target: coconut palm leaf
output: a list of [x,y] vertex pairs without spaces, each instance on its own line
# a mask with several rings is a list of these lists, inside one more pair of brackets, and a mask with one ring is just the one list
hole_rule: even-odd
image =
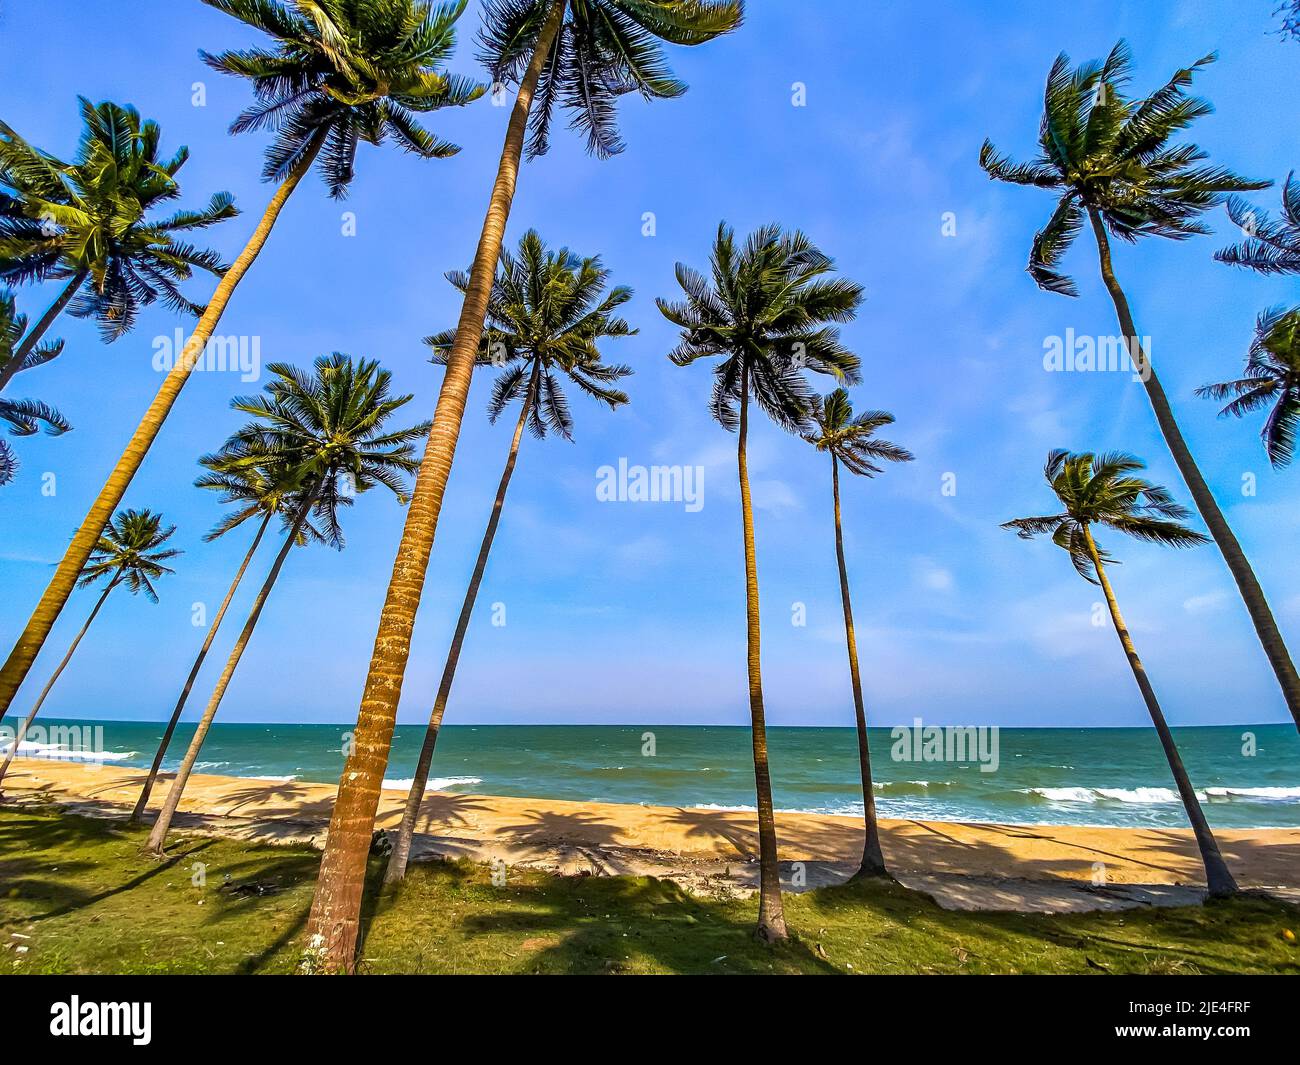
[[[632,299],[632,290],[621,286],[608,288],[609,272],[598,257],[581,257],[564,248],[550,251],[534,229],[522,236],[516,253],[503,250],[490,299],[487,320],[477,356],[478,363],[500,367],[489,401],[489,419],[494,423],[510,404],[527,398],[536,367],[537,391],[530,399],[528,426],[538,439],[554,432],[571,441],[573,426],[571,410],[560,384],[564,377],[586,394],[614,409],[630,401],[623,391],[609,386],[633,372],[629,366],[605,363],[597,344],[605,338],[634,336],[638,331],[612,312]],[[454,329],[424,338],[432,350],[431,362],[445,366],[454,339]],[[468,273],[455,271],[447,273],[448,280],[463,293],[469,287]]]
[[425,158],[447,158],[460,148],[435,136],[418,122],[416,114],[471,103],[486,90],[474,80],[442,70],[455,47],[455,24],[465,8],[465,0],[438,4],[423,0],[299,0],[292,5],[275,0],[203,0],[209,5],[273,37],[273,47],[199,54],[215,70],[250,80],[255,100],[231,125],[232,134],[269,128],[276,136],[267,153],[263,177],[278,182],[319,144],[315,165],[334,198],[344,198],[354,177],[358,143],[383,144],[390,136],[402,149]]
[[152,602],[158,602],[154,581],[175,571],[163,564],[183,553],[179,549],[162,547],[175,532],[175,525],[163,526],[161,515],[148,510],[127,509],[118,512],[103,531],[79,579],[78,586],[87,587],[104,578],[122,584],[134,594],[142,593]]
[[[617,128],[617,101],[632,92],[648,100],[679,97],[688,87],[671,73],[662,44],[701,45],[740,26],[744,9],[740,0],[569,0],[562,26],[544,62],[529,121],[528,156],[541,156],[549,149],[552,122],[559,110],[568,114],[570,128],[585,136],[587,151],[601,158],[622,152],[624,145]],[[479,57],[497,84],[518,84],[530,61],[554,0],[485,0]]]
[[[1177,503],[1166,489],[1134,475],[1146,465],[1134,456],[1116,452],[1099,454],[1055,450],[1049,454],[1043,475],[1065,510],[1057,514],[1016,519],[1002,524],[1026,540],[1050,534],[1054,543],[1066,551],[1079,574],[1092,583],[1099,583],[1084,534],[1094,525],[1109,528],[1140,540],[1172,547],[1190,547],[1209,542],[1209,538],[1181,524],[1192,512]],[[1116,560],[1098,545],[1099,558],[1110,564]]]
[[980,151],[980,164],[994,180],[1056,190],[1061,194],[1049,222],[1035,236],[1027,269],[1038,287],[1065,295],[1077,296],[1076,284],[1058,267],[1082,226],[1087,212],[1095,211],[1111,234],[1129,242],[1147,235],[1179,240],[1208,231],[1199,217],[1232,194],[1264,188],[1271,183],[1243,178],[1224,167],[1202,165],[1208,155],[1194,144],[1171,144],[1171,138],[1213,110],[1207,101],[1187,95],[1195,74],[1215,60],[1212,54],[1175,73],[1167,83],[1145,98],[1133,98],[1125,89],[1131,78],[1131,53],[1122,39],[1104,61],[1072,66],[1064,52],[1057,57],[1047,78],[1037,157],[1026,163],[1015,163],[986,140]]
[[754,232],[737,254],[734,232],[723,222],[715,238],[711,265],[712,282],[679,263],[676,275],[685,297],[682,301],[657,300],[661,313],[681,329],[681,341],[668,357],[681,367],[703,358],[717,358],[710,412],[725,428],[734,429],[738,422],[736,403],[744,387],[767,414],[786,430],[807,431],[815,397],[804,376],[806,369],[852,384],[858,380],[860,360],[841,344],[838,330],[827,322],[841,323],[851,318],[862,299],[862,287],[844,279],[829,279],[834,264],[797,231],[786,233],[771,225]]
[[96,105],[80,97],[82,129],[76,160],[68,164],[30,145],[10,127],[0,122],[0,279],[14,283],[84,279],[69,310],[76,316],[95,318],[106,341],[121,338],[137,320],[139,308],[160,300],[178,312],[198,315],[203,308],[181,295],[178,285],[192,277],[194,267],[220,277],[226,266],[215,252],[180,241],[177,234],[208,228],[238,214],[229,192],[216,193],[202,210],[182,209],[158,220],[152,217],[158,207],[181,196],[176,174],[189,156],[184,147],[168,159],[159,155],[160,128],[133,109],[107,101]]
[[[230,406],[253,419],[234,433],[219,452],[203,460],[213,476],[200,478],[202,485],[226,493],[229,502],[243,503],[245,490],[272,498],[288,527],[294,523],[301,501],[310,495],[315,501],[302,535],[340,549],[345,545],[338,511],[352,505],[353,496],[384,486],[405,503],[408,491],[404,477],[419,469],[415,445],[427,436],[428,422],[395,430],[388,426],[394,414],[413,398],[409,395],[392,396],[390,373],[373,361],[336,353],[318,358],[310,372],[280,362],[265,367],[271,379],[261,395],[234,398]],[[261,499],[253,499],[220,524],[212,535],[220,535],[257,511],[247,509]],[[239,480],[247,478],[253,483],[246,489]]]
[[1230,400],[1220,413],[1224,416],[1241,417],[1265,406],[1271,408],[1260,433],[1270,462],[1276,469],[1289,465],[1294,456],[1297,425],[1300,420],[1300,308],[1275,307],[1266,311],[1258,318],[1254,337],[1248,353],[1243,378],[1198,388],[1197,395],[1219,401]]

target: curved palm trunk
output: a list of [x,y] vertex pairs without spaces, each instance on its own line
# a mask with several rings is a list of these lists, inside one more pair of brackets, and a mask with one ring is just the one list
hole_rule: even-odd
[[310,511],[320,487],[319,483],[303,504],[250,610],[249,615],[206,707],[152,829],[146,847],[149,852],[159,857],[165,856],[163,848],[169,828],[197,758],[231,679],[252,635],[268,597]]
[[838,461],[832,453],[833,489],[835,538],[849,665],[855,710],[857,738],[864,805],[865,837],[862,859],[854,879],[889,875],[881,849],[875,804],[865,710],[861,684],[842,532],[839,486]]
[[532,375],[501,478],[493,507],[454,633],[400,824],[386,870],[384,883],[394,883],[403,879],[408,866],[411,844],[420,805],[424,796],[431,763],[464,641],[501,515],[508,486],[513,474],[526,420],[534,402],[541,362],[535,359]]
[[140,795],[128,823],[138,823],[144,814],[163,759],[198,674],[235,593],[272,517],[272,513],[268,513],[259,526],[255,536],[213,620],[177,701],[160,742]]
[[120,572],[110,582],[101,595],[61,661],[40,693],[30,712],[22,723],[0,767],[0,782],[1,784],[20,746],[24,740],[33,721],[50,691],[70,660],[85,634],[120,577]]
[[0,720],[4,715],[71,593],[99,535],[123,497],[220,320],[235,289],[261,251],[285,203],[313,163],[322,143],[317,139],[277,189],[248,242],[217,285],[214,294],[106,482],[74,536],[40,600],[0,671]]
[[1149,679],[1139,658],[1120,612],[1101,559],[1089,530],[1085,527],[1085,537],[1091,559],[1104,593],[1114,626],[1158,735],[1195,836],[1206,873],[1210,897],[1226,897],[1237,893],[1238,888],[1223,858],[1194,791]]
[[741,502],[746,582],[747,664],[760,855],[760,890],[758,923],[754,934],[759,940],[769,944],[788,938],[782,905],[778,851],[769,768],[761,675],[759,594],[751,496],[747,467],[748,393],[748,370],[746,366],[742,371],[737,457]]
[[1259,640],[1271,664],[1296,727],[1300,731],[1300,677],[1255,574],[1195,462],[1177,424],[1165,393],[1146,354],[1141,349],[1127,299],[1114,274],[1108,241],[1101,218],[1095,210],[1088,209],[1098,247],[1101,273],[1114,304],[1121,329],[1129,345],[1133,362],[1141,368],[1145,386],[1162,434],[1200,514],[1221,552],[1251,617]]
[[73,297],[89,273],[83,269],[76,272],[43,315],[39,321],[35,323],[11,354],[10,358],[0,370],[0,393],[8,385],[10,381],[19,371],[25,359]]
[[455,449],[517,179],[531,104],[542,68],[563,21],[568,0],[554,0],[514,104],[496,177],[422,463],[416,481],[380,618],[357,721],[353,751],[346,760],[329,827],[307,929],[303,971],[351,970],[354,965],[368,854],[418,606]]

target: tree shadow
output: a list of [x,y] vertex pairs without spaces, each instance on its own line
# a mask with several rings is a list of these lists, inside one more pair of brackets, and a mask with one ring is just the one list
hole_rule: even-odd
[[739,813],[728,811],[709,811],[693,808],[675,808],[669,823],[686,827],[686,837],[696,839],[723,840],[734,849],[739,858],[746,860],[756,857],[758,853],[758,842],[757,827],[749,828],[738,822]]
[[256,815],[298,821],[326,818],[331,814],[334,803],[332,798],[307,801],[307,797],[321,786],[295,781],[277,781],[261,783],[242,788],[223,791],[218,804],[214,804],[210,812],[225,816],[234,816],[241,808],[257,804]]
[[[467,918],[462,928],[471,936],[523,935],[522,948],[537,943],[523,971],[575,974],[614,974],[630,970],[628,951],[652,958],[656,965],[674,973],[770,973],[777,963],[800,970],[830,974],[841,971],[795,934],[786,942],[770,948],[755,941],[753,914],[690,895],[673,882],[647,877],[614,877],[579,881],[550,879],[515,886],[492,912]],[[709,950],[700,950],[699,937],[708,937]]]
[[432,834],[435,827],[448,828],[471,825],[471,819],[465,815],[490,809],[479,796],[464,794],[440,792],[426,792],[417,813],[415,828],[416,833]]
[[530,820],[519,824],[502,826],[498,831],[528,845],[572,845],[600,847],[612,845],[620,839],[619,829],[614,824],[586,811],[562,812],[550,810],[530,810],[524,815]]

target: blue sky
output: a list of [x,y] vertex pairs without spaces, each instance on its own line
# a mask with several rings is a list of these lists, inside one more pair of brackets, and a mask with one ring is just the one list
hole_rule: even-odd
[[[1144,725],[1145,713],[1110,626],[1092,624],[1096,594],[1049,543],[1023,544],[998,523],[1051,506],[1040,472],[1048,448],[1132,450],[1186,502],[1140,386],[1122,374],[1045,373],[1044,338],[1117,332],[1090,241],[1081,240],[1065,264],[1081,282],[1077,301],[1037,291],[1023,270],[1030,240],[1051,209],[1050,194],[991,183],[975,163],[984,136],[1021,159],[1033,153],[1044,77],[1057,50],[1085,60],[1129,38],[1140,92],[1211,49],[1222,57],[1197,83],[1218,108],[1195,132],[1215,160],[1277,182],[1300,161],[1288,136],[1296,109],[1300,46],[1271,36],[1273,0],[1153,2],[862,4],[857,0],[751,0],[748,24],[733,37],[671,57],[692,91],[678,101],[622,105],[626,154],[597,162],[567,132],[522,174],[508,241],[535,225],[547,241],[603,256],[615,279],[636,289],[626,314],[641,334],[607,346],[608,357],[632,364],[631,407],[612,413],[576,395],[577,442],[526,440],[449,709],[450,722],[746,723],[743,575],[733,437],[707,418],[708,369],[677,369],[664,358],[676,338],[652,301],[675,294],[674,262],[703,265],[720,218],[745,231],[769,220],[803,228],[868,295],[845,339],[864,362],[856,404],[894,412],[891,438],[915,451],[918,461],[844,488],[845,526],[869,712],[875,722]],[[430,117],[435,130],[465,147],[452,161],[429,162],[363,145],[351,198],[336,204],[314,178],[299,189],[218,330],[259,337],[263,359],[305,363],[332,349],[380,358],[414,399],[411,420],[431,415],[439,379],[419,338],[454,323],[459,302],[442,273],[470,260],[507,116],[488,102]],[[195,1],[49,0],[0,10],[1,117],[42,148],[71,155],[78,132],[75,94],[132,103],[163,125],[165,149],[187,143],[193,156],[180,175],[188,204],[229,189],[245,214],[211,233],[211,243],[233,257],[270,195],[259,179],[264,137],[225,134],[248,90],[202,66],[195,52],[241,46],[256,35]],[[1223,422],[1193,388],[1236,374],[1259,310],[1295,298],[1295,282],[1233,272],[1210,257],[1235,234],[1220,211],[1214,237],[1117,248],[1116,266],[1193,449],[1254,563],[1290,644],[1300,650],[1300,575],[1294,565],[1295,473],[1270,470],[1251,423]],[[190,623],[193,603],[217,604],[252,531],[202,543],[221,507],[192,484],[197,461],[240,423],[228,400],[257,387],[230,373],[196,374],[129,492],[126,504],[163,510],[185,551],[158,604],[115,595],[46,706],[51,715],[165,718],[204,632]],[[179,320],[155,307],[129,337],[104,347],[89,324],[64,317],[65,356],[19,379],[18,390],[58,403],[76,429],[62,438],[18,440],[24,470],[0,495],[0,633],[8,647],[48,579],[54,562],[158,385],[152,350]],[[221,711],[225,720],[353,720],[403,515],[398,504],[373,493],[346,515],[347,550],[293,553]],[[751,441],[769,721],[782,724],[851,724],[825,456],[760,422]],[[1212,547],[1180,553],[1112,540],[1115,592],[1173,723],[1285,720],[1283,703],[1223,564]],[[400,720],[425,718],[508,443],[510,425],[486,423],[487,373],[474,385],[417,627]],[[598,502],[595,471],[617,461],[705,466],[705,506]],[[23,710],[92,604],[84,591],[66,609],[18,702]],[[219,637],[188,715],[196,717],[238,627],[234,618]],[[477,5],[470,3],[453,68],[471,72]],[[27,289],[19,307],[38,314],[52,293]],[[57,495],[42,496],[42,474],[56,474]],[[343,211],[355,212],[356,236],[343,236]],[[506,625],[491,625],[491,604],[504,603]],[[1257,495],[1242,496],[1245,473],[1257,475]],[[246,609],[261,573],[235,602]]]

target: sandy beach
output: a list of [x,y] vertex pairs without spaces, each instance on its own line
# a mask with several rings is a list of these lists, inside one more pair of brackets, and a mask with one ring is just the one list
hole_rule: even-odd
[[[958,823],[916,820],[881,821],[886,861],[906,885],[928,892],[948,908],[1001,909],[1053,912],[1184,903],[1199,897],[1202,873],[1190,830]],[[422,806],[415,858],[458,857],[552,870],[569,875],[650,875],[671,878],[698,892],[745,892],[752,886],[757,846],[754,817],[748,812],[431,792]],[[333,785],[197,774],[191,778],[176,822],[182,829],[271,842],[322,844],[334,797]],[[85,814],[117,817],[134,805],[144,774],[141,770],[18,758],[5,782],[5,801],[54,803]],[[839,882],[853,871],[863,835],[858,818],[780,813],[778,827],[783,873],[794,889]],[[1300,902],[1300,829],[1218,830],[1218,841],[1239,883]],[[376,824],[391,829],[398,823],[405,792],[385,790]],[[155,792],[155,808],[165,792],[166,776]]]

